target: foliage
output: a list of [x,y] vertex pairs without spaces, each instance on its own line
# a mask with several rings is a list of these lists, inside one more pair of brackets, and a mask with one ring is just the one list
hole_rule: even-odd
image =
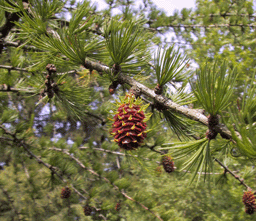
[[[139,5],[134,1],[107,0],[107,8],[100,11],[88,1],[50,0],[0,0],[0,153],[0,220],[7,220],[206,220],[255,220],[255,214],[248,215],[242,201],[243,190],[251,193],[255,187],[255,120],[255,39],[253,2],[249,0],[229,1],[197,0],[195,9],[184,9],[169,16],[150,1],[144,0]],[[133,119],[131,128],[126,128],[131,135],[122,130],[122,136],[140,136],[143,130],[143,140],[136,150],[122,150],[113,140],[111,124],[116,111],[114,104],[118,107],[127,102],[132,104],[132,114],[126,119],[128,127],[130,117],[140,117],[139,111],[143,111],[144,119]],[[170,31],[175,33],[181,48],[166,39]],[[254,212],[254,197],[249,197],[250,213]],[[124,111],[119,111],[119,124],[125,125],[121,118]],[[163,165],[162,156],[167,156]],[[146,123],[147,129],[140,128]],[[114,13],[117,8],[121,13]]]
[[212,115],[217,115],[229,105],[229,102],[235,86],[236,74],[235,70],[231,70],[229,74],[226,63],[221,64],[219,68],[217,63],[215,63],[212,68],[207,64],[200,69],[197,73],[197,80],[195,86],[191,85],[194,93],[196,97],[199,102],[208,113]]

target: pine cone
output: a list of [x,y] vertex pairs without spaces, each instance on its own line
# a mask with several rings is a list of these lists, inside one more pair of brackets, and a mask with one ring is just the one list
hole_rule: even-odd
[[174,167],[174,163],[171,157],[167,155],[164,155],[162,158],[162,163],[164,170],[168,173],[169,173],[173,172],[175,168]]
[[118,211],[121,209],[121,204],[119,203],[117,203],[115,207],[115,210]]
[[62,199],[67,198],[69,198],[71,194],[71,189],[68,187],[63,187],[61,193],[61,197]]
[[254,212],[254,208],[250,207],[245,207],[245,212],[250,215],[252,215]]
[[243,202],[245,206],[245,212],[249,214],[253,214],[256,209],[256,206],[255,197],[252,191],[246,191],[248,192],[244,192],[243,198]]
[[90,216],[92,212],[92,207],[88,205],[85,205],[84,208],[84,212],[85,216]]
[[117,142],[120,147],[126,150],[133,150],[139,147],[142,142],[146,136],[146,132],[145,131],[147,126],[145,122],[144,123],[145,118],[145,114],[142,110],[140,105],[135,104],[134,100],[134,96],[130,95],[127,95],[125,99],[125,103],[121,103],[117,111],[117,113],[114,117],[114,121],[115,121],[112,125],[112,133],[110,134],[114,135],[114,141]]

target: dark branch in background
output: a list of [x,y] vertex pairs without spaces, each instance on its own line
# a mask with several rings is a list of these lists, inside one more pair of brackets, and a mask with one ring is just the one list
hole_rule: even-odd
[[[32,152],[29,150],[29,146],[24,141],[17,138],[15,133],[13,133],[9,132],[6,128],[1,125],[0,126],[0,127],[5,133],[6,134],[13,137],[13,143],[14,141],[16,142],[21,146],[22,146],[27,153],[32,157],[40,164],[41,164],[50,170],[51,170],[51,172],[57,176],[62,182],[67,183],[67,181],[57,172],[57,168],[47,163],[46,163],[37,156]],[[80,193],[73,185],[71,185],[74,191],[81,197],[86,200],[87,198]]]
[[227,27],[225,28],[234,27],[256,27],[256,25],[249,24],[245,25],[247,24],[217,24],[207,25],[193,24],[189,25],[181,24],[173,25],[175,24],[168,24],[168,25],[155,28],[148,28],[149,30],[156,31],[161,31],[157,28],[171,27],[172,28],[218,28]]
[[[28,149],[30,148],[29,145],[24,142],[24,140],[20,139],[17,138],[15,133],[12,133],[5,128],[4,126],[0,125],[0,129],[2,129],[5,133],[5,134],[10,136],[13,137],[12,141],[17,143],[18,145],[23,147],[24,150],[40,164],[44,165],[46,167],[50,170],[51,170],[51,173],[57,175],[57,176],[62,182],[66,184],[68,182],[56,171],[59,170],[59,169],[47,163],[46,163],[37,156],[32,152]],[[72,188],[79,196],[85,200],[89,199],[87,198],[79,191],[72,185],[74,184],[69,184]],[[95,209],[94,210],[98,212],[102,210],[92,206],[91,207]],[[99,214],[99,217],[101,217],[105,220],[107,219],[101,214]],[[99,176],[95,171],[95,175],[96,173],[99,178]]]
[[106,182],[112,185],[114,189],[120,192],[123,196],[139,205],[143,208],[151,213],[157,218],[162,221],[163,221],[161,217],[160,217],[147,207],[141,203],[135,200],[125,193],[124,190],[120,190],[119,187],[114,184],[108,179],[107,178],[100,175],[98,173],[91,169],[86,167],[85,166],[78,158],[74,157],[74,155],[69,153],[67,150],[65,150],[57,148],[51,148],[51,150],[55,150],[56,151],[61,152],[67,155],[77,163],[80,167],[94,175],[101,179],[102,179]]
[[42,51],[33,46],[28,45],[24,45],[17,43],[19,42],[4,41],[2,42],[3,46],[8,46],[17,47],[21,47],[23,49],[35,51],[39,51],[37,52]]
[[95,118],[101,121],[102,123],[103,126],[106,122],[107,121],[103,118],[97,115],[87,111],[85,111],[85,115],[86,114]]
[[[33,72],[28,70],[25,68],[21,68],[10,66],[4,65],[0,65],[0,69],[6,69],[11,71],[11,70],[24,72],[29,73],[33,73]],[[76,70],[72,70],[67,72],[56,73],[56,75],[72,74],[76,74],[77,72]],[[46,72],[42,72],[45,74],[46,74]]]
[[244,180],[239,178],[239,176],[234,174],[231,170],[227,169],[229,168],[227,167],[216,158],[213,159],[219,164],[219,165],[225,169],[225,173],[227,172],[229,173],[236,179],[244,186],[248,189],[252,189],[246,184],[245,184]]
[[[6,20],[2,27],[0,27],[0,54],[2,53],[3,47],[3,40],[9,33],[11,29],[15,26],[15,22],[17,22],[18,21],[20,17],[19,18],[19,14],[18,12],[14,13],[5,12],[5,16]],[[28,3],[28,0],[23,0],[23,3]]]
[[[112,151],[111,150],[107,150],[102,148],[92,148],[92,150],[94,150],[108,153],[121,156],[127,156],[134,157],[138,158],[140,156],[136,155],[124,154],[124,153]],[[79,147],[79,149],[83,150],[87,149],[91,149],[88,147]],[[150,161],[150,159],[148,158],[140,158],[144,160]]]
[[11,29],[16,25],[13,23],[19,20],[19,16],[18,13],[13,13],[5,12],[5,16],[6,20],[4,25],[1,27],[0,28],[0,35],[1,33],[0,38],[2,39],[6,37],[9,33]]
[[231,16],[240,17],[256,18],[256,16],[251,14],[236,14],[228,13],[224,13],[222,14],[212,14],[206,15],[195,17],[190,17],[190,19],[202,18],[211,17],[209,18],[214,17],[225,17],[223,18]]
[[5,65],[0,65],[0,68],[3,69],[12,70],[25,72],[29,72],[27,69],[14,67]]
[[7,85],[3,84],[5,85],[0,85],[0,92],[8,92],[19,93],[17,94],[21,93],[30,94],[35,94],[35,92],[32,88],[31,90],[29,89],[22,89],[10,87],[11,86]]
[[151,150],[152,151],[162,155],[166,154],[164,153],[166,152],[160,151],[155,149],[156,146],[154,145],[152,146],[144,145],[141,147],[145,147]]
[[20,214],[17,210],[13,202],[14,202],[7,191],[0,186],[1,189],[3,193],[7,198],[8,202],[10,203],[12,208],[13,208],[14,212],[17,217],[19,221],[24,220],[20,218]]

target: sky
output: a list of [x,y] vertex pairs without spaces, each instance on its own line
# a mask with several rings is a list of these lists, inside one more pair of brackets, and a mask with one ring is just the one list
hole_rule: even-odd
[[[152,0],[156,6],[157,5],[159,8],[164,9],[164,10],[167,14],[168,15],[172,15],[174,10],[177,9],[180,11],[183,8],[191,8],[195,6],[195,4],[196,0]],[[91,2],[96,4],[98,9],[100,10],[105,8],[107,5],[104,0],[91,0]],[[137,0],[136,0],[135,2],[142,2]]]

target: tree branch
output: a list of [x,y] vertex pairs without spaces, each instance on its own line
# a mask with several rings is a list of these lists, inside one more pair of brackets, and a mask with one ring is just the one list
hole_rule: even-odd
[[[19,20],[20,16],[19,17],[19,12],[12,13],[5,11],[5,16],[6,20],[4,24],[0,28],[0,54],[2,53],[3,47],[3,39],[8,35],[11,30],[15,25],[15,21],[16,22]],[[23,0],[23,3],[27,3],[29,1],[27,0]]]
[[157,29],[163,27],[180,28],[217,28],[228,27],[226,28],[233,27],[256,27],[256,25],[250,24],[217,24],[207,25],[193,24],[189,25],[183,24],[178,24],[176,25],[172,24],[168,24],[168,25],[155,28],[148,28],[149,30],[156,31],[160,31]]
[[231,170],[227,169],[229,168],[227,167],[216,158],[213,159],[219,164],[219,165],[225,169],[226,170],[224,171],[229,173],[236,179],[244,186],[248,189],[252,189],[244,182],[244,180],[239,178],[239,176],[234,174]]
[[9,46],[16,47],[20,47],[27,50],[38,51],[38,52],[42,50],[37,49],[35,46],[25,45],[19,44],[18,42],[4,41],[2,42],[3,46]]
[[0,92],[7,92],[20,93],[33,94],[37,93],[32,89],[30,90],[28,89],[24,89],[9,87],[6,85],[2,85],[2,89],[0,86]]
[[[108,153],[117,155],[122,156],[126,156],[137,157],[137,158],[140,156],[135,155],[125,154],[120,152],[116,152],[114,151],[108,150],[101,148],[93,148],[93,150],[95,150]],[[79,147],[79,149],[83,150],[85,149],[89,149],[89,147]],[[141,158],[148,161],[151,159],[145,158]],[[51,149],[53,148],[48,148]]]
[[[4,65],[0,65],[0,69],[6,69],[12,71],[10,70],[20,71],[28,73],[33,73],[33,71],[30,71],[25,68],[19,68],[11,66]],[[73,70],[66,72],[56,73],[56,75],[72,74],[76,74],[77,72],[77,70]],[[48,73],[44,72],[42,73],[46,74]]]
[[[17,138],[15,133],[13,133],[9,132],[6,128],[1,125],[0,126],[0,127],[3,131],[4,129],[5,134],[12,136],[16,142],[18,142],[29,155],[35,159],[38,163],[43,165],[50,170],[53,174],[57,175],[57,176],[63,183],[67,183],[67,181],[56,171],[56,167],[53,166],[47,163],[46,163],[37,156],[32,152],[30,151],[28,146],[24,141]],[[86,200],[88,199],[82,194],[71,184],[72,189],[81,197]]]
[[135,200],[131,197],[127,195],[124,191],[119,189],[119,187],[114,184],[108,179],[107,178],[100,175],[98,173],[91,169],[86,167],[85,166],[80,160],[75,157],[74,156],[74,155],[69,153],[67,150],[63,149],[55,148],[54,147],[50,149],[55,151],[62,152],[67,155],[76,162],[82,168],[86,170],[92,174],[102,179],[106,182],[110,184],[114,187],[114,189],[120,192],[123,196],[132,201],[136,203],[146,210],[153,214],[155,217],[162,221],[163,221],[161,217],[160,217],[147,207],[141,203]]
[[2,69],[13,70],[25,72],[29,72],[27,69],[14,67],[5,65],[0,65],[1,70]]
[[16,207],[15,207],[13,202],[14,202],[7,191],[3,188],[0,186],[1,190],[2,188],[3,193],[7,198],[8,202],[10,203],[12,208],[13,208],[14,212],[18,219],[19,221],[23,220],[20,218],[20,214],[17,210]]
[[[127,84],[131,86],[135,86],[140,89],[141,93],[153,99],[157,102],[163,106],[163,108],[169,109],[183,115],[188,118],[199,122],[204,125],[208,126],[208,118],[204,115],[196,110],[185,107],[180,105],[173,102],[169,99],[161,95],[157,95],[154,91],[149,88],[138,82],[132,78],[121,73],[118,76],[118,80]],[[85,63],[85,68],[97,70],[99,72],[110,72],[111,70],[110,68],[104,65],[94,62],[86,60]],[[218,132],[224,134],[230,139],[232,138],[231,133],[224,125],[219,125],[217,129],[218,129]]]

